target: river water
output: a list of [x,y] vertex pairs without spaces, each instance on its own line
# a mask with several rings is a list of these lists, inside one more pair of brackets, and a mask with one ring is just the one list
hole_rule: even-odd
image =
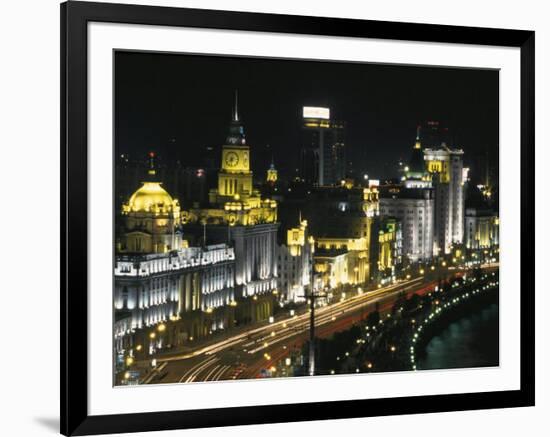
[[453,322],[443,331],[428,342],[426,349],[426,355],[417,362],[417,369],[436,369],[453,368],[499,366],[499,308],[497,303],[488,306],[478,312]]

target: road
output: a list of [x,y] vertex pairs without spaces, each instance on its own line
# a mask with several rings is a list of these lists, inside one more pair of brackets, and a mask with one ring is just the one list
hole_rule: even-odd
[[[309,336],[309,312],[305,312],[224,339],[200,348],[194,351],[164,358],[157,358],[157,370],[146,378],[142,383],[169,383],[214,381],[221,380],[258,378],[262,369],[268,369],[276,363],[287,356],[291,351],[300,349]],[[366,291],[331,304],[316,308],[316,337],[327,337],[336,332],[347,329],[374,309],[377,304],[380,311],[389,310],[401,292],[408,294],[417,293],[422,294],[432,290],[437,281],[419,277],[371,291]]]

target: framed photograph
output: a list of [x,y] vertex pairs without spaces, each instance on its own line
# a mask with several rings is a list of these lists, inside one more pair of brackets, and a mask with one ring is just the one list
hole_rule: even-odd
[[61,433],[79,435],[527,406],[534,405],[534,32],[526,31],[68,1],[61,5],[62,309]]

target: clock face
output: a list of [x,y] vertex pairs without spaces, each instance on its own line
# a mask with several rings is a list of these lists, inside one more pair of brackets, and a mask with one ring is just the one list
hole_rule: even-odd
[[237,153],[233,152],[228,152],[225,157],[225,162],[228,167],[233,167],[237,165],[239,161],[239,157],[238,157]]

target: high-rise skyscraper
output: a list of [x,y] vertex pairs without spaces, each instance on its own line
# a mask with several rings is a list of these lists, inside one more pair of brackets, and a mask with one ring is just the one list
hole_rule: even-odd
[[346,175],[345,127],[343,122],[331,120],[329,108],[319,107],[303,107],[302,143],[301,156],[301,179],[308,184],[318,186],[326,186],[337,185]]
[[464,205],[465,201],[464,190],[463,151],[459,149],[450,149],[444,142],[439,148],[425,149],[424,156],[427,170],[432,176],[435,195],[434,238],[434,252],[439,255],[449,253],[453,244],[463,242],[464,230]]

